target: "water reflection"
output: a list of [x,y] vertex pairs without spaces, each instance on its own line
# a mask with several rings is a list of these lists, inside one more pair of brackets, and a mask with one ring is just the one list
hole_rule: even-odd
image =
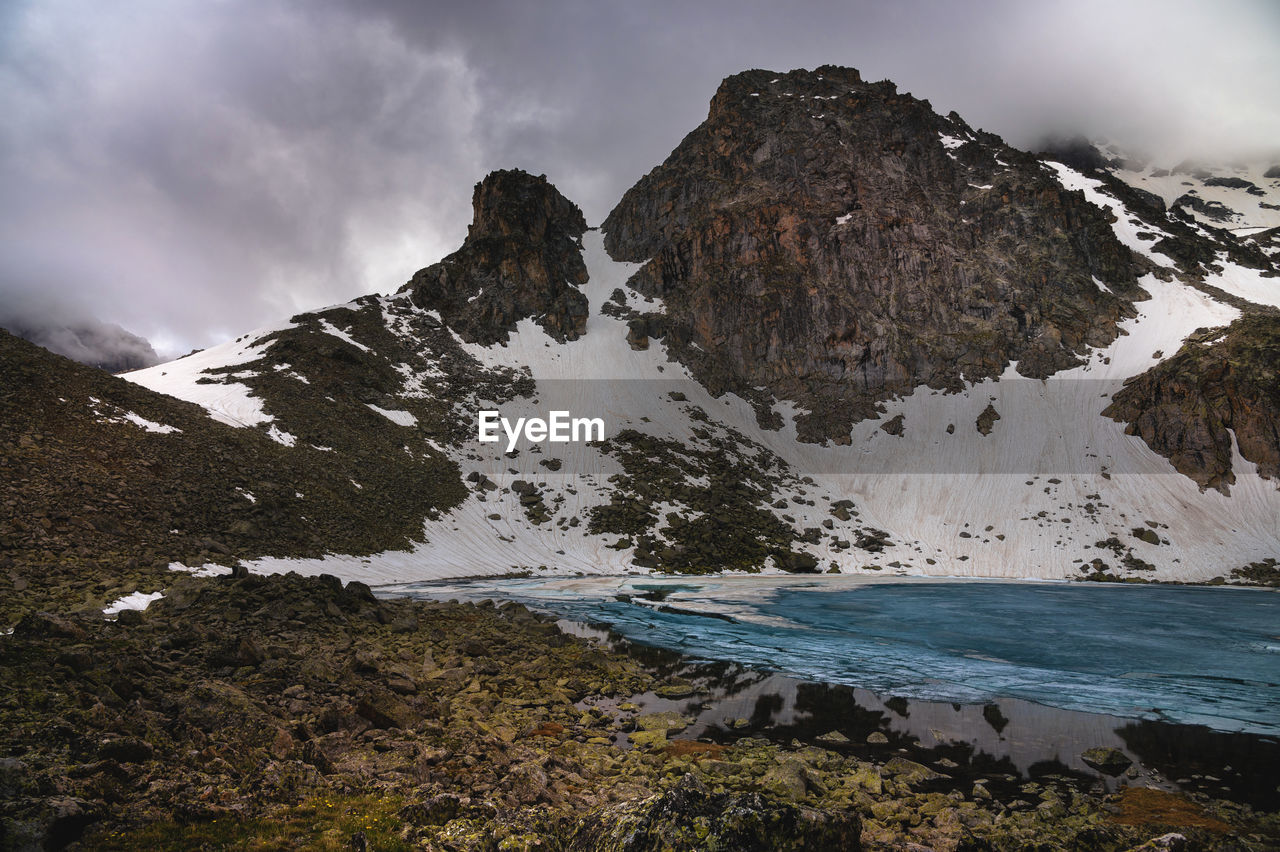
[[[742,625],[739,637],[733,620],[690,618],[686,611],[675,617],[657,610],[675,595],[683,604],[701,588],[697,584],[636,581],[628,589],[649,599],[644,625],[627,624],[628,639],[586,614],[611,616],[619,606],[632,618],[633,605],[610,596],[596,603],[576,592],[569,597],[531,596],[527,584],[517,587],[511,597],[528,605],[565,616],[558,624],[568,633],[622,647],[657,672],[661,683],[678,688],[605,702],[614,708],[629,701],[642,713],[677,711],[693,721],[679,737],[729,743],[747,736],[833,748],[856,756],[883,759],[902,754],[947,774],[955,785],[981,781],[998,797],[1030,779],[1052,776],[1070,777],[1082,785],[1114,787],[1119,781],[1086,764],[1080,754],[1095,747],[1115,748],[1134,762],[1123,782],[1161,788],[1200,791],[1267,809],[1280,808],[1280,741],[1270,735],[1213,731],[1206,727],[1053,707],[1022,698],[995,697],[971,703],[929,700],[774,673],[737,662],[693,658],[687,649],[700,646],[680,629],[693,630],[703,639],[714,634],[719,644],[703,644],[706,653],[729,657],[735,653],[734,638],[754,644],[738,648],[740,659],[785,659],[797,653],[821,653],[823,649],[799,647],[794,630],[771,653],[766,645],[776,628]],[[423,597],[495,597],[503,591],[501,583],[478,583],[471,596],[463,583],[395,590]],[[684,653],[636,641],[655,636],[684,649]],[[1271,690],[1261,668],[1252,684]],[[828,598],[804,604],[810,610],[831,605]],[[822,738],[834,731],[848,740],[842,744]],[[1101,641],[1098,630],[1086,632],[1091,641]],[[1006,648],[1001,656],[1015,657],[1017,648]],[[1192,596],[1198,606],[1208,596]],[[708,629],[698,623],[726,626]],[[537,589],[546,594],[546,580]]]
[[[726,664],[692,665],[664,650],[630,644],[626,648],[659,668],[668,682],[689,683],[695,694],[681,698],[665,698],[651,692],[598,704],[636,704],[638,714],[675,711],[694,721],[678,736],[727,744],[748,736],[833,749],[866,758],[886,759],[900,753],[948,774],[961,787],[981,779],[998,796],[1029,780],[1057,776],[1112,789],[1121,782],[1085,764],[1080,753],[1097,746],[1116,748],[1135,763],[1123,782],[1172,790],[1194,790],[1268,809],[1280,808],[1280,740],[1256,735],[1215,732],[1205,728],[1061,710],[1018,699],[1004,699],[984,705],[968,705],[889,697],[849,686],[814,683]],[[839,745],[824,736],[838,731],[849,742]],[[882,744],[867,743],[876,732],[884,736]]]

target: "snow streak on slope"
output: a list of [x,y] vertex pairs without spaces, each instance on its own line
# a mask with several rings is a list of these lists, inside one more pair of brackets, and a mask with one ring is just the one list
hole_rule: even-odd
[[1260,270],[1243,267],[1228,260],[1225,252],[1220,252],[1217,258],[1217,264],[1222,267],[1222,271],[1206,275],[1205,282],[1232,294],[1259,304],[1280,307],[1280,278],[1264,276]]
[[205,408],[213,419],[235,427],[248,427],[271,423],[272,417],[263,410],[262,400],[252,395],[249,388],[222,375],[209,372],[250,362],[262,357],[270,346],[270,342],[260,343],[263,338],[288,326],[276,328],[259,329],[233,341],[203,350],[173,361],[122,375],[127,379],[152,390],[198,404]]
[[1146,257],[1159,266],[1174,267],[1174,261],[1165,254],[1153,250],[1150,239],[1142,240],[1140,234],[1157,233],[1161,236],[1168,236],[1130,213],[1120,201],[1100,190],[1102,182],[1084,175],[1066,165],[1053,161],[1046,161],[1046,165],[1055,171],[1059,181],[1066,189],[1082,191],[1090,202],[1111,212],[1117,218],[1112,227],[1119,241],[1133,251]]

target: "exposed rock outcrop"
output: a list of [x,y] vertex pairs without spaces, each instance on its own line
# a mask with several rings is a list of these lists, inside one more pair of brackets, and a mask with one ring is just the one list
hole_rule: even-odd
[[557,191],[542,175],[536,177],[519,170],[502,170],[493,172],[476,185],[473,197],[473,221],[463,246],[438,263],[417,272],[401,291],[410,291],[416,305],[438,311],[443,319],[467,341],[488,344],[507,340],[519,320],[531,317],[558,341],[574,340],[584,332],[589,307],[586,297],[577,288],[588,280],[579,240],[587,227],[580,209]]
[[1170,459],[1176,469],[1201,485],[1226,492],[1235,479],[1232,469],[1232,434],[1243,458],[1256,464],[1262,477],[1280,477],[1280,321],[1280,317],[1260,313],[1243,317],[1226,329],[1202,331],[1192,336],[1176,355],[1128,382],[1103,414],[1127,423],[1126,433],[1140,436],[1152,449]]
[[1035,158],[971,128],[954,114],[944,118],[888,82],[868,84],[852,69],[827,67],[783,74],[754,70],[725,79],[712,101],[708,119],[626,194],[604,223],[607,250],[618,260],[647,261],[630,282],[640,291],[666,300],[665,344],[714,391],[763,386],[813,412],[797,422],[803,440],[846,439],[852,422],[873,415],[877,401],[923,384],[954,389],[963,381],[998,375],[1014,359],[1023,375],[1042,377],[1077,363],[1087,346],[1108,344],[1139,294],[1131,253],[1116,240],[1105,215],[1077,193],[1065,191]]

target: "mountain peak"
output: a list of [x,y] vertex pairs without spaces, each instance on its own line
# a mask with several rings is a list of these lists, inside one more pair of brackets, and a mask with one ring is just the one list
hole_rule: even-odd
[[543,175],[534,176],[518,169],[493,171],[474,187],[473,220],[463,246],[440,262],[417,272],[403,288],[419,307],[435,311],[467,341],[488,344],[505,341],[521,319],[531,318],[559,341],[576,339],[585,329],[589,303],[579,288],[588,278],[580,253],[580,240],[587,227],[581,210],[558,191]]
[[534,242],[567,237],[575,240],[588,229],[580,209],[565,197],[542,175],[535,176],[519,169],[493,171],[475,185],[473,193],[473,221],[468,232],[468,240],[489,237],[514,237]]
[[1133,314],[1140,268],[1099,209],[1064,188],[1038,160],[954,118],[939,117],[927,102],[899,92],[892,82],[865,83],[856,70],[827,66],[811,71],[750,71],[726,79],[713,99],[707,120],[687,136],[665,161],[627,192],[605,222],[606,246],[616,259],[643,263],[631,286],[666,301],[667,346],[702,382],[745,395],[761,387],[812,412],[799,423],[804,439],[847,441],[851,423],[876,415],[879,402],[922,385],[956,390],[963,382],[998,376],[1014,361],[1023,375],[1042,378],[1079,363],[1087,349],[1115,339],[1118,321]]

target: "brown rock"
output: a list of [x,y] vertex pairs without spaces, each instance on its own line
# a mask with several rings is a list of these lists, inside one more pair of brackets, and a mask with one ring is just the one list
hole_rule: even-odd
[[377,728],[412,728],[419,717],[407,704],[388,693],[367,695],[358,702],[356,708],[356,713]]

